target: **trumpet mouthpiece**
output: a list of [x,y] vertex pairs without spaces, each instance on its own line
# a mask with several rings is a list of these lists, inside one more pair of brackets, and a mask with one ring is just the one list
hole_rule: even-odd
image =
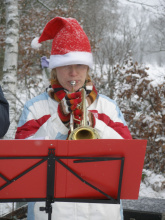
[[75,86],[76,82],[77,81],[72,81],[69,83],[73,86]]

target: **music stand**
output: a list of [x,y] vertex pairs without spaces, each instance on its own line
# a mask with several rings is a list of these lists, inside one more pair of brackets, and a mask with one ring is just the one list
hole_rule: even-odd
[[[147,141],[145,140],[99,140],[85,140],[71,141],[49,140],[15,140],[11,141],[5,140],[1,140],[0,157],[0,202],[25,201],[45,201],[47,205],[39,210],[45,210],[48,215],[48,219],[51,219],[52,208],[51,203],[58,201],[65,202],[77,202],[100,203],[111,203],[116,204],[120,203],[120,199],[138,199],[138,195],[140,186],[142,172]],[[81,193],[79,189],[81,186]]]

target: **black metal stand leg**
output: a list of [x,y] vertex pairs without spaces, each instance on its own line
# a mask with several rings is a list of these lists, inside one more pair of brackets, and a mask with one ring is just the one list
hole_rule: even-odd
[[46,207],[40,207],[40,211],[46,211],[44,212],[48,213],[48,220],[51,220],[52,209],[52,205],[50,203],[48,207],[46,204]]
[[55,175],[55,149],[49,149],[48,155],[47,166],[47,194],[46,203],[46,207],[40,207],[40,211],[46,211],[44,212],[48,213],[48,220],[51,220],[52,208],[51,202],[52,204],[54,201],[54,191]]
[[52,205],[51,208],[51,212],[48,212],[48,220],[51,220],[52,209]]
[[51,220],[51,213],[48,213],[48,220]]

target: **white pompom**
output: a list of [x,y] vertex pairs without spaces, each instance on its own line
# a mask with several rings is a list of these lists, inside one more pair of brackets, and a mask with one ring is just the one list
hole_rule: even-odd
[[43,45],[38,42],[39,38],[40,37],[37,37],[33,39],[31,43],[31,47],[34,49],[38,49]]

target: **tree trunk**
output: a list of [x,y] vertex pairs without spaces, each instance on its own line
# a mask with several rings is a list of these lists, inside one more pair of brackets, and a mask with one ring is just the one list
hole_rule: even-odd
[[5,44],[6,42],[5,49],[5,53],[3,71],[3,86],[2,84],[4,94],[9,103],[10,107],[9,109],[10,117],[10,126],[8,131],[4,139],[13,139],[15,135],[16,127],[17,126],[15,118],[16,118],[16,96],[17,76],[17,70],[18,50],[19,30],[19,26],[18,5],[18,0],[5,0],[6,10],[6,39]]

